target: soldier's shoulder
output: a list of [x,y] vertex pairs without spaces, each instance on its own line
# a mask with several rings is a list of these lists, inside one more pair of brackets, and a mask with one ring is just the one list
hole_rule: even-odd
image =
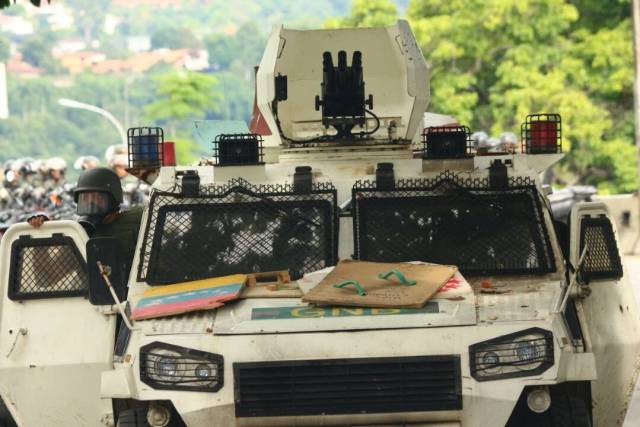
[[141,206],[136,206],[125,210],[120,213],[120,216],[124,218],[141,218],[142,214],[143,214],[144,208]]
[[121,212],[119,216],[118,221],[122,223],[134,223],[139,224],[141,220],[143,212],[143,208],[138,206],[126,210]]

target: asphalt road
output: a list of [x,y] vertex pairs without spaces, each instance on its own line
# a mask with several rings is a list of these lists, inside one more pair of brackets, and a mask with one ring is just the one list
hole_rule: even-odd
[[[639,308],[640,306],[640,256],[630,256],[625,259],[628,277],[630,278],[631,282],[634,287],[636,300]],[[640,380],[636,384],[635,390],[623,427],[640,427]]]

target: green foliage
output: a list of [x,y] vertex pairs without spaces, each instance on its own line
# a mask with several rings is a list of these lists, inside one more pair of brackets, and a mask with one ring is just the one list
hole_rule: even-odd
[[103,27],[107,11],[109,10],[110,0],[73,0],[70,5],[76,11],[75,16],[75,20],[77,28],[85,42],[89,45],[93,39],[97,39]]
[[197,143],[193,139],[182,136],[174,139],[175,148],[176,152],[176,163],[180,165],[188,165],[192,164],[198,160],[198,155],[201,150]]
[[224,70],[228,69],[232,62],[236,57],[235,50],[240,46],[235,36],[229,36],[221,34],[212,34],[205,38],[204,43],[207,49],[208,53],[209,62],[214,68]]
[[[8,91],[10,118],[0,121],[0,160],[25,156],[40,158],[55,156],[62,156],[70,163],[79,155],[90,154],[102,158],[107,147],[120,141],[119,136],[111,124],[94,113],[61,107],[57,102],[60,97],[81,95],[77,87],[69,88],[56,88],[48,78],[25,80],[8,79]],[[101,106],[117,111],[116,104],[105,104]],[[79,99],[92,101],[85,98]]]
[[[185,1],[177,8],[154,8],[149,6],[117,7],[109,0],[65,0],[63,4],[73,11],[76,22],[73,28],[53,33],[45,16],[26,14],[33,7],[27,2],[13,4],[1,13],[8,15],[23,15],[35,23],[36,34],[27,38],[31,46],[20,46],[28,61],[50,72],[37,79],[14,79],[10,74],[8,84],[10,119],[0,121],[0,160],[22,156],[43,157],[61,155],[71,162],[79,155],[92,154],[102,159],[108,146],[119,142],[119,135],[108,121],[91,112],[61,107],[57,102],[61,96],[101,107],[111,112],[125,127],[162,125],[168,138],[175,140],[179,163],[189,163],[203,150],[191,140],[192,119],[231,119],[249,121],[252,109],[253,89],[253,67],[259,63],[270,27],[283,24],[297,28],[318,28],[326,18],[347,13],[348,3],[343,0],[317,0],[309,3],[296,0],[263,0],[243,3],[241,8],[234,2],[217,2],[203,7],[202,1]],[[106,53],[110,59],[128,58],[132,54],[127,47],[127,36],[160,35],[168,27],[176,38],[159,44],[171,47],[200,47],[192,41],[208,40],[206,47],[212,55],[212,64],[217,73],[204,76],[205,83],[194,86],[175,83],[176,92],[159,93],[163,79],[155,76],[177,73],[171,64],[160,63],[143,75],[98,75],[60,76],[53,78],[48,75],[63,72],[49,54],[55,38],[80,37],[87,42],[100,41],[99,50]],[[106,14],[116,15],[121,21],[113,35],[103,32]],[[0,60],[2,53],[2,42],[0,38]],[[175,101],[174,97],[187,101]]]
[[191,31],[187,28],[166,27],[156,30],[151,37],[151,45],[152,49],[166,48],[173,49],[178,49],[185,48],[194,49],[199,47],[200,43]]
[[60,67],[58,63],[52,56],[51,50],[57,38],[54,32],[39,32],[27,38],[20,48],[20,52],[22,53],[24,60],[34,66],[43,68],[50,72],[55,73],[59,71]]
[[[156,88],[155,100],[145,108],[147,118],[152,121],[169,126],[169,137],[176,143],[176,160],[182,164],[192,163],[197,157],[196,153],[200,151],[198,145],[188,136],[188,127],[184,126],[188,120],[189,124],[198,119],[202,119],[212,112],[218,110],[220,98],[216,91],[218,86],[218,79],[210,74],[181,72],[162,75],[155,78]],[[177,128],[180,121],[183,126]]]
[[200,119],[204,117],[208,111],[215,110],[218,106],[218,98],[215,93],[215,88],[217,84],[216,76],[192,72],[180,72],[159,76],[155,79],[157,86],[157,93],[156,100],[145,108],[149,119],[155,121],[168,121],[183,120],[187,118]]
[[219,83],[216,88],[216,91],[219,95],[219,107],[214,115],[211,116],[212,118],[230,120],[241,120],[248,121],[252,113],[254,89],[253,91],[253,80],[251,76],[244,75],[230,71],[216,74]]
[[[431,111],[453,115],[473,129],[484,129],[495,135],[505,131],[518,132],[520,124],[528,113],[559,112],[563,119],[564,150],[569,152],[560,168],[559,179],[564,185],[576,182],[597,185],[602,192],[633,192],[638,186],[633,128],[633,64],[629,0],[615,0],[603,7],[602,2],[595,0],[410,0],[407,13],[416,37],[431,68]],[[329,27],[387,25],[397,18],[395,7],[390,1],[379,0],[372,2],[355,0],[350,15],[326,22]]]
[[[61,72],[50,52],[56,36],[79,36],[88,41],[98,39],[110,58],[129,57],[126,36],[152,34],[154,47],[189,48],[203,45],[208,51],[214,74],[176,73],[169,64],[159,64],[142,76],[74,76],[67,87],[56,86],[50,77],[28,80],[9,79],[10,119],[0,122],[0,159],[21,155],[46,156],[61,154],[69,160],[82,153],[102,157],[107,146],[120,140],[111,124],[89,112],[64,108],[57,104],[57,98],[66,97],[106,108],[127,126],[147,126],[154,122],[168,128],[168,138],[176,139],[179,162],[190,163],[197,148],[189,137],[192,119],[250,119],[253,91],[253,67],[259,63],[270,26],[278,23],[297,28],[316,27],[324,21],[327,27],[362,27],[391,25],[405,11],[432,70],[430,111],[452,114],[475,130],[484,129],[495,135],[505,130],[517,132],[525,114],[540,112],[561,112],[563,119],[564,151],[569,153],[555,175],[563,185],[578,182],[597,185],[601,192],[633,191],[638,188],[635,164],[633,98],[633,56],[631,39],[630,0],[611,0],[604,5],[601,0],[363,0],[321,0],[310,2],[292,0],[244,2],[241,9],[235,2],[216,2],[215,7],[203,7],[200,1],[184,2],[180,8],[114,7],[109,0],[65,0],[65,4],[74,11],[77,26],[65,34],[49,32],[46,20],[42,19],[35,35],[28,37],[20,47],[26,61],[54,73]],[[109,12],[123,19],[114,35],[103,34],[104,18]],[[0,0],[0,6],[12,5],[2,13],[25,15],[31,4]],[[0,62],[8,56],[7,45],[0,37]]]
[[454,115],[474,129],[485,129],[494,134],[504,131],[518,131],[519,125],[527,114],[539,112],[559,112],[563,117],[564,149],[569,152],[563,164],[560,180],[593,184],[605,191],[631,191],[637,187],[632,127],[620,121],[633,119],[628,112],[632,107],[632,73],[631,30],[629,20],[620,14],[620,9],[603,11],[592,1],[567,2],[562,0],[474,0],[470,1],[414,0],[410,5],[408,14],[424,54],[432,68],[430,110]]
[[396,4],[391,0],[353,0],[350,15],[340,18],[333,18],[328,20],[324,25],[328,28],[353,27],[371,27],[386,26],[394,24],[398,17]]
[[[149,120],[168,125],[169,129],[169,137],[176,141],[176,156],[179,161],[185,163],[192,162],[199,147],[187,135],[189,126],[185,127],[187,119],[190,124],[196,119],[203,119],[209,113],[218,109],[219,97],[215,91],[219,80],[214,76],[202,73],[186,72],[181,72],[157,76],[154,80],[156,84],[156,100],[145,107],[146,116]],[[182,127],[178,128],[179,123]]]
[[10,57],[10,44],[8,40],[4,36],[0,36],[0,62],[2,62],[6,63],[7,61]]
[[[20,9],[24,10],[24,8],[20,5],[16,5],[16,0],[0,0],[0,9],[8,8],[13,5],[15,5],[14,9]],[[41,1],[43,0],[30,0],[30,2],[33,6],[40,7],[43,2]],[[47,0],[47,3],[50,3],[50,0]]]
[[614,27],[629,17],[631,8],[631,0],[610,0],[605,3],[601,0],[571,0],[570,2],[579,10],[580,14],[578,23],[581,27],[585,27],[592,31],[602,28]]
[[222,70],[228,70],[235,63],[250,70],[259,63],[263,52],[267,37],[258,27],[256,23],[252,22],[244,23],[232,36],[217,34],[211,34],[204,39],[204,43],[208,51],[209,57],[209,61],[215,69]]

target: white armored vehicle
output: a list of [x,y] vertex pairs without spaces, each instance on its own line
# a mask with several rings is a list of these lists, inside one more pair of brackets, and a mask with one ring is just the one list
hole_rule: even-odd
[[[422,127],[429,98],[429,69],[406,21],[386,28],[299,31],[279,28],[272,33],[257,73],[256,112],[249,134],[218,135],[213,157],[196,166],[167,166],[157,133],[131,132],[132,171],[154,184],[143,218],[134,260],[118,260],[113,240],[94,241],[73,221],[51,221],[36,230],[25,224],[13,225],[2,238],[0,274],[0,394],[5,425],[39,426],[366,426],[494,427],[498,426],[609,427],[622,424],[636,375],[639,349],[639,323],[634,297],[620,259],[615,227],[601,202],[576,203],[566,224],[554,223],[539,174],[562,158],[560,117],[554,114],[531,115],[523,121],[521,144],[494,153],[474,149],[465,126]],[[460,273],[420,309],[309,306],[299,298],[243,298],[214,309],[138,321],[128,319],[146,291],[161,295],[166,285],[228,275],[286,270],[303,290],[342,260],[349,258],[381,262],[420,261],[457,266]],[[110,281],[124,303],[117,305],[96,270],[97,260],[110,267]],[[122,277],[120,263],[132,263],[128,277]]]

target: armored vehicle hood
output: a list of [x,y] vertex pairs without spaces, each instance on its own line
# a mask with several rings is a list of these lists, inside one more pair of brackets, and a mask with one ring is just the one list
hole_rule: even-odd
[[[174,317],[152,319],[139,323],[147,335],[209,333],[223,335],[366,330],[436,327],[454,327],[520,321],[543,321],[549,318],[558,305],[561,292],[560,279],[554,274],[542,276],[534,276],[491,278],[473,278],[468,281],[458,274],[451,280],[422,309],[337,307],[320,307],[310,306],[297,298],[254,298],[231,302],[218,310],[201,312]],[[302,288],[309,278],[300,279]]]

